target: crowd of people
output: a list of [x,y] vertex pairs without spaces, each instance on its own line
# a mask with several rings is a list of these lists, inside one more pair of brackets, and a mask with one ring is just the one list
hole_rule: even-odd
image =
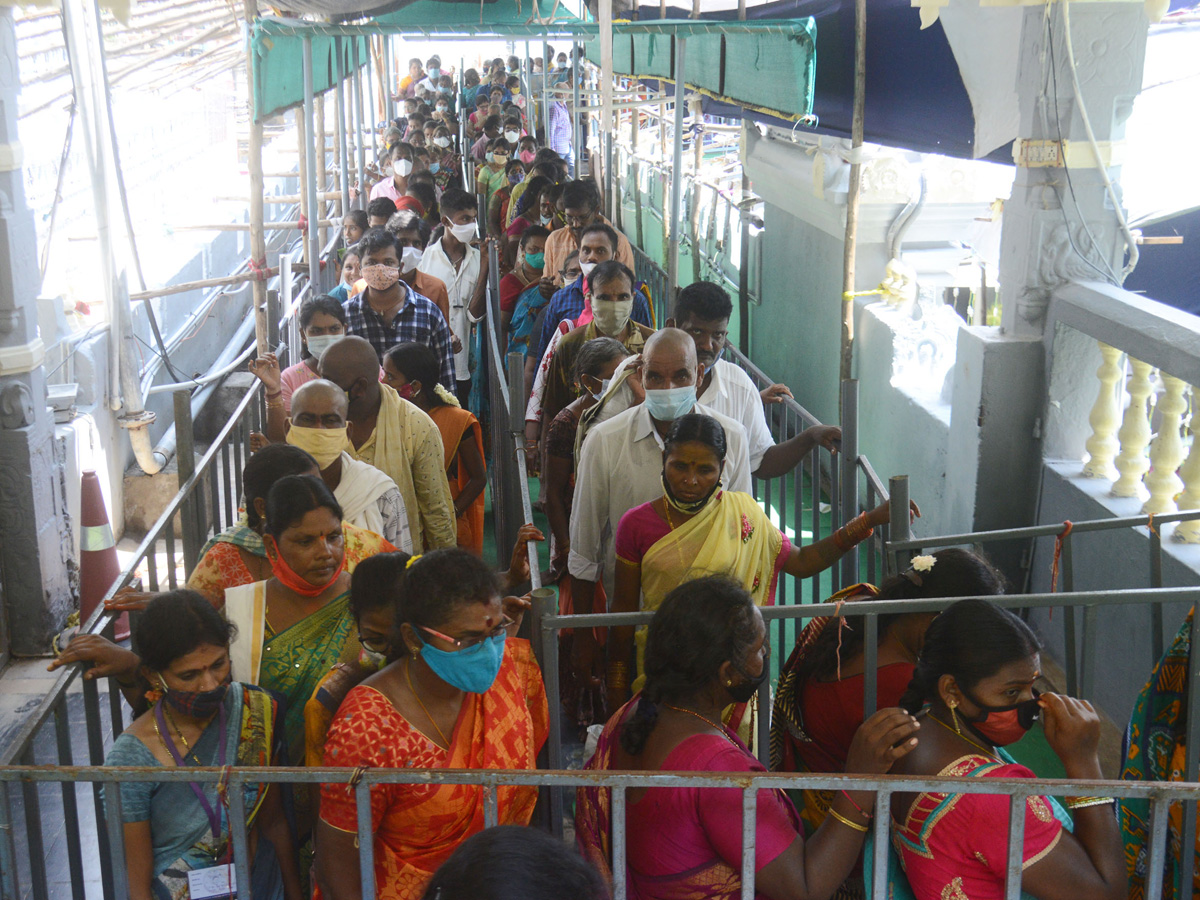
[[[1004,593],[1004,579],[980,554],[947,548],[879,585],[854,585],[833,600],[949,598],[943,612],[881,616],[877,657],[879,711],[867,717],[862,700],[868,672],[861,624],[852,616],[812,620],[784,663],[770,712],[755,702],[770,671],[770,640],[759,608],[773,604],[779,578],[815,576],[889,521],[888,505],[863,512],[815,544],[786,535],[752,498],[751,479],[789,478],[816,446],[837,450],[839,428],[819,425],[777,444],[765,411],[791,394],[783,384],[760,391],[741,368],[723,359],[733,302],[717,283],[685,286],[661,323],[628,241],[604,218],[596,182],[576,179],[556,100],[540,129],[526,98],[534,80],[570,85],[573,72],[564,53],[548,68],[499,58],[458,78],[436,58],[413,61],[395,91],[405,115],[384,128],[381,167],[344,220],[338,288],[300,306],[301,358],[283,371],[272,354],[251,363],[266,395],[267,422],[241,477],[243,519],[208,542],[185,588],[159,595],[121,591],[109,608],[138,611],[131,649],[82,635],[53,664],[90,663],[86,678],[110,677],[137,715],[109,752],[109,765],[192,766],[326,765],[354,769],[533,769],[549,734],[549,709],[542,671],[521,631],[530,572],[525,543],[546,538],[526,524],[502,574],[483,562],[488,419],[480,388],[490,266],[499,265],[499,343],[527,360],[526,456],[549,524],[550,570],[564,613],[655,611],[647,628],[577,629],[561,638],[568,727],[602,726],[589,770],[761,772],[756,721],[771,715],[771,768],[781,772],[1032,778],[1005,750],[1038,719],[1071,778],[1098,779],[1099,718],[1088,703],[1038,689],[1040,643],[1021,618],[981,598]],[[378,898],[603,897],[622,879],[633,898],[726,899],[742,895],[741,790],[644,787],[626,792],[626,871],[613,871],[613,809],[607,789],[580,788],[574,808],[578,855],[531,828],[538,790],[504,784],[493,799],[498,829],[484,830],[485,792],[475,785],[419,783],[372,785],[370,818]],[[889,896],[935,900],[1004,897],[1009,800],[981,794],[899,793],[880,811],[871,791],[809,791],[795,795],[759,791],[754,865],[757,895],[775,900],[864,897],[864,846],[875,814],[890,817]],[[244,784],[255,898],[360,900],[359,815],[353,785]],[[232,873],[228,797],[216,784],[124,783],[119,787],[133,900],[209,897],[196,887]],[[1029,798],[1025,805],[1022,888],[1039,899],[1126,897],[1126,854],[1110,798]]]

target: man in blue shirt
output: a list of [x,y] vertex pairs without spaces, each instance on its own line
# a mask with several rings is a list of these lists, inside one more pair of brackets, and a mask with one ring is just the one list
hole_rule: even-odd
[[[536,359],[541,361],[557,327],[564,320],[575,321],[583,312],[586,307],[583,285],[584,278],[599,264],[615,258],[618,244],[617,232],[609,225],[597,222],[584,227],[580,235],[579,260],[582,276],[573,283],[562,288],[553,295],[543,318],[542,330],[537,340]],[[649,306],[647,287],[638,281],[634,286],[634,304],[631,318],[636,322],[654,328],[654,323]]]

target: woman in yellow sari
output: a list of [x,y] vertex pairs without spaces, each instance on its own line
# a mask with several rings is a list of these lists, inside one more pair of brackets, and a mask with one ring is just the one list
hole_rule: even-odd
[[424,344],[410,342],[397,345],[385,353],[383,383],[395,389],[403,399],[409,400],[432,418],[441,435],[444,455],[444,465],[449,483],[457,525],[457,546],[482,555],[485,508],[486,469],[481,424],[471,412],[461,408],[456,397],[438,384],[439,362],[431,348]]
[[[725,430],[713,417],[690,413],[676,420],[664,443],[663,496],[629,511],[620,520],[615,539],[617,561],[613,612],[655,610],[677,585],[709,575],[728,576],[747,590],[757,606],[773,605],[777,578],[781,571],[803,579],[832,566],[851,547],[872,535],[874,527],[889,522],[889,510],[886,504],[864,513],[826,539],[803,547],[791,544],[748,493],[720,491],[726,447]],[[635,640],[632,628],[614,628],[609,658],[609,709],[618,709],[629,697],[629,675]],[[743,734],[754,735],[751,704],[738,704],[728,710],[725,722]],[[636,635],[637,678],[632,685],[634,693],[642,687],[645,628]]]
[[[350,691],[331,725],[325,747],[325,765],[343,767],[443,769],[533,769],[548,732],[548,707],[540,672],[528,642],[514,638],[526,601],[501,597],[494,575],[482,560],[462,550],[440,550],[417,559],[389,583],[399,625],[393,662]],[[377,899],[419,898],[428,880],[464,840],[484,828],[484,797],[479,786],[444,784],[393,784],[371,787],[371,807]],[[363,896],[357,849],[357,809],[354,790],[345,784],[323,785],[316,837],[316,868],[321,897],[327,900],[359,900]],[[498,824],[528,825],[537,796],[537,788],[509,786],[497,789]]]

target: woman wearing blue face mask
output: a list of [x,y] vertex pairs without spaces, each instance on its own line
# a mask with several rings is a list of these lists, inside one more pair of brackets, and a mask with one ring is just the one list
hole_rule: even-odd
[[[134,641],[152,705],[116,739],[105,763],[111,766],[265,766],[278,762],[283,737],[278,702],[265,690],[232,681],[229,644],[236,631],[199,593],[184,589],[160,595],[149,603],[136,623]],[[170,900],[192,896],[194,878],[232,878],[232,848],[229,818],[214,782],[130,782],[119,785],[130,896],[134,900]],[[251,864],[253,896],[299,900],[304,894],[289,826],[285,816],[279,786],[248,782],[242,788],[254,855]]]
[[[413,559],[401,580],[392,579],[387,586],[399,624],[390,646],[396,660],[349,692],[331,726],[325,748],[326,765],[407,768],[533,769],[548,731],[548,707],[540,673],[528,642],[514,638],[527,601],[501,597],[494,575],[478,557],[461,550],[441,550]],[[484,828],[484,798],[479,786],[397,784],[372,787],[377,894],[382,897],[418,896],[436,870],[468,836]],[[342,785],[325,785],[322,790],[320,821],[317,828],[316,867],[322,897],[332,900],[363,896],[356,848],[357,814],[354,790]],[[501,787],[498,794],[498,824],[528,825],[538,792],[533,787]]]

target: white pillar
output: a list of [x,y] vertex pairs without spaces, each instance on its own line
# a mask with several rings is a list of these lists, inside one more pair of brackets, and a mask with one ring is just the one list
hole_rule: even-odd
[[1181,434],[1182,417],[1187,408],[1184,393],[1187,386],[1181,379],[1162,373],[1161,378],[1165,392],[1156,405],[1161,414],[1159,431],[1150,448],[1150,472],[1145,478],[1145,483],[1150,495],[1143,507],[1143,512],[1157,515],[1176,511],[1175,497],[1183,488],[1183,483],[1176,472],[1184,458],[1185,450]]
[[1119,448],[1116,434],[1119,423],[1120,408],[1118,386],[1123,374],[1123,369],[1119,364],[1123,353],[1118,349],[1100,342],[1102,362],[1097,374],[1100,385],[1096,400],[1089,417],[1093,432],[1086,442],[1089,458],[1083,468],[1083,476],[1116,480],[1117,472],[1113,463]]
[[1145,452],[1151,436],[1148,408],[1148,399],[1153,391],[1153,369],[1151,365],[1129,357],[1132,374],[1128,386],[1129,400],[1119,432],[1120,452],[1114,464],[1121,475],[1112,488],[1112,495],[1120,497],[1142,497],[1146,493],[1141,480],[1150,466]]
[[[1192,389],[1192,414],[1189,425],[1189,430],[1192,435],[1192,446],[1187,458],[1179,470],[1179,475],[1184,485],[1184,490],[1177,498],[1177,506],[1180,511],[1200,509],[1200,440],[1197,440],[1197,433],[1200,428],[1200,417],[1196,405],[1198,395],[1195,385]],[[1200,519],[1178,523],[1174,531],[1174,540],[1186,543],[1200,543]]]

